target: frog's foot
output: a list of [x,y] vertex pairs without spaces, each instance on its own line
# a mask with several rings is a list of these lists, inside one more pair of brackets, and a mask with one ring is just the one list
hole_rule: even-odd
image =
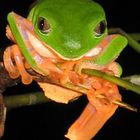
[[102,127],[105,123],[114,113],[118,106],[119,105],[116,105],[112,102],[117,100],[120,101],[121,99],[121,97],[118,90],[117,86],[108,82],[104,82],[106,81],[103,82],[102,81],[100,86],[95,86],[95,88],[93,84],[93,86],[89,91],[87,95],[89,102],[88,104],[81,115],[74,123],[69,129],[67,134],[65,136],[71,140],[89,140],[93,138],[96,134]]
[[22,82],[25,84],[29,84],[31,83],[33,78],[32,77],[26,70],[25,67],[24,62],[25,64],[24,60],[25,62],[24,58],[20,52],[20,51],[17,45],[14,45],[7,47],[4,53],[3,60],[4,58],[4,63],[5,67],[9,74],[11,78],[15,79],[19,77],[21,75]]

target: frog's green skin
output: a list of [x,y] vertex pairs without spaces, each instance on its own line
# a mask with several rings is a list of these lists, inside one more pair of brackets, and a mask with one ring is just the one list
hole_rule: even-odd
[[[99,38],[94,35],[94,29],[100,21],[105,20],[105,14],[101,6],[100,6],[96,3],[89,0],[40,0],[38,4],[33,8],[29,16],[29,17],[32,21],[34,25],[36,34],[47,44],[52,47],[55,51],[64,57],[67,58],[71,59],[76,58],[76,59],[82,56],[83,55],[98,44],[103,38],[107,33],[107,29],[104,34],[100,37]],[[42,17],[48,20],[51,26],[52,31],[48,34],[47,35],[42,33],[38,28],[38,17]]]
[[[97,28],[102,21],[106,24],[105,12],[101,6],[95,2],[91,0],[38,0],[31,10],[29,14],[28,19],[32,21],[35,33],[40,39],[44,42],[60,57],[65,60],[77,60],[81,58],[86,54],[92,49],[96,47],[107,35],[107,28],[104,29],[103,33],[99,34],[99,35],[95,32]],[[93,58],[94,63],[101,65],[105,65],[109,63],[115,59],[120,53],[126,45],[127,41],[125,37],[118,35],[117,37],[111,40],[105,50],[100,53],[94,60]],[[8,20],[12,33],[16,40],[23,54],[33,68],[37,70],[36,63],[33,62],[33,59],[29,52],[25,49],[27,44],[23,44],[22,40],[24,40],[23,38],[19,38],[20,34],[19,30],[14,17],[11,13],[8,16]],[[41,31],[38,26],[39,18],[42,18],[47,20],[50,26],[50,31]]]

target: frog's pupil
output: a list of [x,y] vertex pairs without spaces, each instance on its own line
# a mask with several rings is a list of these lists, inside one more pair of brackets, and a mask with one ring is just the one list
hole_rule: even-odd
[[105,31],[106,27],[106,22],[105,21],[101,21],[96,27],[94,31],[96,37],[100,37]]
[[44,25],[44,19],[43,18],[39,18],[38,23],[38,28],[42,31],[43,31]]
[[101,21],[103,22],[100,22],[100,34],[103,34],[105,30],[105,22]]
[[38,26],[39,30],[43,33],[45,33],[45,34],[50,32],[50,26],[48,22],[45,18],[39,17],[38,22]]

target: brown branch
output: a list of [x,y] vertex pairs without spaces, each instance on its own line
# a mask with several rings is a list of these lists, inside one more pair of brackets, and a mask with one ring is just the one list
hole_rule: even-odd
[[4,126],[6,113],[6,109],[5,104],[4,102],[2,93],[4,92],[6,88],[12,86],[17,85],[18,81],[19,82],[21,81],[18,79],[14,80],[9,77],[9,75],[3,66],[3,64],[4,63],[0,62],[0,137],[3,135],[4,131]]

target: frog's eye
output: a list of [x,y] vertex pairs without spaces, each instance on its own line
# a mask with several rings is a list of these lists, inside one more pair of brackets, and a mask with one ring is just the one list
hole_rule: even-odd
[[47,34],[51,31],[51,29],[50,25],[47,20],[48,19],[42,18],[44,17],[39,17],[38,20],[38,28],[42,33]]
[[94,35],[97,37],[99,37],[105,32],[106,28],[106,24],[105,20],[101,21],[97,24],[97,25],[94,30]]

